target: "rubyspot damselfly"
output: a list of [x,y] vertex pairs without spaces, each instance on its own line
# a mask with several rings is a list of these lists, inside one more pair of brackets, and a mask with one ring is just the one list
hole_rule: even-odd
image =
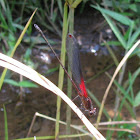
[[96,108],[93,108],[93,106],[91,100],[88,96],[85,85],[84,80],[82,73],[81,66],[79,51],[78,45],[76,40],[74,36],[73,35],[69,33],[67,36],[67,41],[66,45],[68,57],[69,64],[71,69],[73,78],[75,83],[77,87],[76,89],[81,99],[82,103],[83,104],[85,109],[87,109],[84,111],[89,111],[89,115],[97,114],[96,113]]
[[79,51],[78,46],[76,40],[73,35],[69,33],[67,36],[67,41],[66,41],[67,46],[67,50],[68,58],[70,66],[74,80],[70,77],[67,71],[61,62],[57,55],[48,41],[42,31],[39,27],[38,25],[34,24],[34,26],[44,39],[46,42],[46,43],[50,48],[59,62],[62,67],[70,80],[77,91],[79,96],[81,99],[83,105],[85,109],[85,111],[88,111],[90,116],[94,114],[95,116],[96,112],[96,108],[93,108],[93,105],[90,98],[88,96],[85,85],[84,80],[82,73],[80,59],[79,55]]

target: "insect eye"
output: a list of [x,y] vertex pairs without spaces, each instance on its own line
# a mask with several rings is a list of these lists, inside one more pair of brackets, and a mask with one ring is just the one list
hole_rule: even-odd
[[89,111],[89,115],[92,116],[93,114],[96,115],[96,108],[94,108],[94,109]]
[[91,111],[89,111],[89,116],[92,116],[94,113]]

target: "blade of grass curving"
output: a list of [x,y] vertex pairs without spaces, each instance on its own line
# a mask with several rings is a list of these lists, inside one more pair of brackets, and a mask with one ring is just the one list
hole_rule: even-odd
[[36,8],[30,18],[25,26],[24,30],[22,32],[15,45],[13,50],[12,51],[11,55],[10,55],[12,58],[18,46],[21,42],[25,33],[31,22],[33,17],[37,10],[37,8]]
[[98,4],[97,6],[92,5],[90,6],[99,10],[103,13],[111,17],[121,23],[125,25],[130,26],[134,24],[134,21],[123,15],[113,11],[106,9],[101,8]]
[[[60,58],[61,62],[63,65],[64,67],[65,65],[64,66],[65,63],[65,57],[66,47],[65,49],[66,43],[66,39],[68,27],[67,22],[67,5],[65,2],[64,6],[64,10],[63,23],[62,39],[61,53],[61,57]],[[57,122],[56,120],[55,131],[55,138],[57,138],[59,133],[59,127],[60,113],[61,103],[61,99],[58,95],[57,100],[57,107],[56,118]],[[59,70],[59,77],[58,82],[58,86],[62,91],[63,86],[64,76],[64,71],[62,67],[60,65]]]
[[140,41],[139,39],[127,53],[123,58],[116,69],[110,82],[105,92],[102,102],[99,112],[97,120],[97,123],[96,128],[98,128],[98,123],[100,122],[103,110],[104,105],[107,97],[110,89],[112,85],[115,78],[119,72],[121,68],[126,61],[130,55],[140,43]]
[[78,116],[87,128],[96,139],[101,140],[99,139],[105,140],[105,139],[101,134],[89,121],[80,110],[64,93],[51,82],[48,79],[41,75],[31,68],[21,63],[16,60],[1,53],[0,54],[0,66],[5,67],[22,75],[28,78],[42,86],[51,91],[62,98],[72,109]]
[[3,105],[4,113],[4,119],[5,131],[5,140],[8,140],[8,128],[7,115],[5,105]]
[[[13,57],[14,54],[19,44],[20,44],[23,37],[26,31],[30,24],[33,17],[36,12],[37,9],[35,9],[35,10],[28,21],[25,27],[17,41],[14,47],[14,48],[11,53],[10,57]],[[3,83],[7,70],[8,69],[4,69],[4,70],[1,76],[0,81],[0,90],[1,90]]]
[[140,34],[140,27],[136,29],[136,30],[128,41],[127,44],[127,49],[130,49],[132,47],[132,43],[133,45],[134,43]]
[[121,33],[117,27],[111,19],[112,18],[108,18],[110,17],[106,15],[102,10],[103,9],[98,6],[95,6],[93,7],[100,11],[110,26],[116,36],[121,43],[124,48],[126,48],[126,44],[127,45],[125,40],[124,39],[123,35]]

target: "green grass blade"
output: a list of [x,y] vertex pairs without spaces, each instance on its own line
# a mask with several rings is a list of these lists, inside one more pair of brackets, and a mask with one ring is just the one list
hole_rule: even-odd
[[7,115],[5,105],[3,105],[4,113],[4,119],[5,131],[5,140],[8,140],[8,128]]
[[116,36],[121,43],[124,48],[126,48],[126,44],[127,45],[125,40],[124,39],[123,35],[121,33],[117,27],[111,19],[112,18],[108,18],[110,17],[106,15],[102,9],[103,8],[101,8],[98,6],[99,7],[95,6],[93,7],[100,11],[110,26]]
[[127,49],[130,49],[135,42],[138,37],[139,37],[140,33],[140,27],[136,29],[136,30],[128,41],[127,45]]
[[[70,128],[71,120],[71,110],[69,106],[67,106],[66,122],[67,123],[66,128],[67,134],[70,134],[71,132],[71,126]],[[70,8],[69,15],[69,32],[73,34],[74,26],[73,28],[74,24],[74,8]],[[70,80],[68,79],[67,78],[68,83],[67,86],[68,84],[67,93],[68,97],[71,98],[72,94],[72,84]],[[69,64],[68,66],[68,73],[72,78],[72,75],[71,70]]]
[[[30,24],[33,17],[36,12],[37,9],[35,9],[35,10],[28,21],[25,27],[17,41],[15,45],[13,50],[12,51],[10,56],[13,57],[14,54],[19,44],[20,44],[25,33]],[[1,89],[3,84],[3,80],[4,81],[7,70],[6,68],[5,68],[1,76],[0,83],[0,91]]]
[[136,96],[134,100],[134,102],[133,106],[136,107],[140,105],[140,91],[139,91]]
[[[131,103],[129,103],[125,100],[124,100],[124,104],[127,109],[132,117],[134,117],[134,113],[132,109],[132,106],[129,104]],[[123,87],[122,89],[122,87],[115,79],[114,81],[114,85],[115,83],[116,87],[120,89],[121,93],[123,93],[124,96],[126,92],[125,91]],[[121,97],[123,96],[121,95],[116,91],[114,89],[114,91],[120,99],[124,99]],[[112,78],[107,72],[107,76],[111,79]],[[131,98],[130,99],[131,101]]]
[[6,10],[5,1],[4,0],[0,0],[0,3],[1,5],[4,10],[5,12]]
[[58,6],[60,11],[61,17],[63,15],[63,11],[62,2],[61,0],[57,0]]
[[[64,66],[65,62],[65,57],[66,47],[65,49],[66,43],[66,37],[68,28],[67,23],[67,4],[65,4],[64,7],[64,11],[63,22],[63,26],[62,39],[61,54],[61,62]],[[56,121],[57,119],[55,126],[55,138],[57,138],[59,134],[59,127],[60,113],[61,103],[61,99],[58,95],[57,98],[57,106]],[[62,67],[60,65],[59,72],[58,86],[62,91],[63,86],[64,76],[64,71]]]
[[35,10],[28,21],[25,27],[20,36],[15,45],[13,50],[12,51],[11,55],[10,55],[12,58],[18,46],[21,42],[25,33],[27,30],[27,29],[29,26],[31,22],[33,17],[36,12],[37,9],[35,9]]
[[33,83],[30,81],[25,80],[20,82],[17,82],[11,79],[6,79],[5,78],[4,83],[7,83],[11,85],[19,87],[23,87],[28,88],[26,87],[31,88],[36,88],[39,86],[37,84]]
[[8,26],[4,16],[3,17],[2,10],[0,8],[0,18],[1,22],[0,27],[5,28],[3,29],[8,30]]
[[99,10],[103,13],[109,16],[119,22],[125,25],[130,26],[135,23],[134,22],[134,21],[123,15],[119,13],[106,9],[104,9],[98,6],[91,5],[91,7],[95,8]]
[[6,14],[8,22],[8,25],[10,29],[14,32],[16,31],[13,25],[13,21],[12,17],[11,8],[10,10],[8,3],[7,5]]

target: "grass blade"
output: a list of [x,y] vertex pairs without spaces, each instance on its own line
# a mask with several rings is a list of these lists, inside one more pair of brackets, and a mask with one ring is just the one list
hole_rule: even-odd
[[95,8],[99,10],[103,13],[111,17],[121,23],[127,26],[130,26],[134,24],[134,21],[123,15],[113,11],[106,9],[104,9],[98,6],[91,5],[91,7]]
[[0,54],[0,66],[5,67],[18,73],[28,78],[42,86],[51,91],[55,94],[61,97],[72,109],[78,116],[85,125],[87,128],[96,139],[101,140],[99,139],[105,140],[105,139],[102,135],[89,121],[76,105],[65,95],[62,91],[46,78],[38,73],[34,70],[27,66],[21,63],[16,60],[12,59],[12,58],[5,55],[1,53]]
[[[19,44],[20,44],[23,37],[26,31],[30,24],[33,17],[36,12],[37,9],[35,9],[35,10],[30,18],[27,23],[25,27],[17,41],[14,47],[14,48],[11,53],[10,57],[13,57],[14,54]],[[4,81],[7,70],[8,69],[4,69],[4,70],[1,76],[0,83],[0,91],[1,89],[3,84],[3,80]]]
[[7,115],[5,105],[3,105],[4,113],[4,119],[5,131],[5,140],[8,140],[8,128]]
[[132,43],[133,45],[140,34],[140,27],[136,29],[136,30],[128,41],[127,45],[127,49],[130,49],[132,47]]
[[121,68],[131,54],[138,46],[140,44],[140,40],[139,39],[127,53],[123,58],[116,69],[110,82],[105,92],[102,102],[99,112],[97,120],[97,123],[96,128],[98,128],[98,123],[100,122],[103,110],[104,105],[107,97],[110,89],[112,85],[115,78],[119,72]]
[[[61,55],[61,62],[63,65],[64,67],[65,65],[65,51],[66,53],[65,49],[66,51],[65,45],[66,47],[66,37],[68,28],[67,25],[67,6],[65,3],[64,8],[64,12],[63,21],[64,19],[63,23],[63,27],[62,38]],[[55,138],[57,138],[59,133],[59,127],[60,113],[61,103],[61,99],[58,95],[57,100],[57,106],[56,121],[57,119],[55,126]],[[63,86],[64,76],[64,71],[62,67],[60,65],[59,72],[58,86],[62,91]]]
[[108,18],[110,17],[108,16],[104,13],[103,9],[98,6],[98,7],[95,6],[93,7],[100,11],[110,26],[116,36],[121,43],[124,48],[126,48],[126,44],[127,45],[125,40],[124,39],[123,35],[121,33],[117,27],[111,19],[112,18]]

